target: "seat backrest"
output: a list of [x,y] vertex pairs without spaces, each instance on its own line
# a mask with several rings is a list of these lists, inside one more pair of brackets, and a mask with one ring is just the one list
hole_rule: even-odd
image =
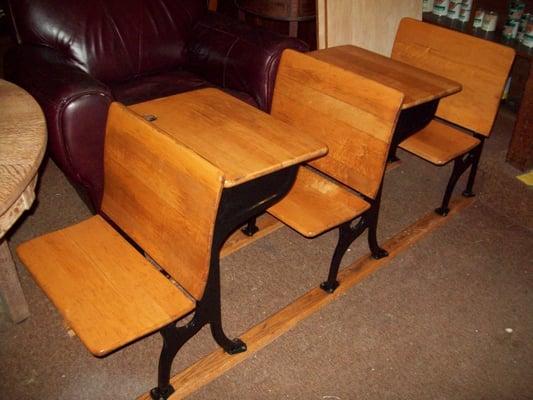
[[461,92],[447,97],[440,101],[436,116],[486,136],[490,134],[497,112],[506,80],[513,62],[515,53],[512,48],[456,31],[405,17],[400,23],[392,50],[392,58],[456,81],[462,84],[463,88]]
[[326,156],[310,163],[313,166],[346,185],[371,198],[375,198],[381,183],[392,136],[404,95],[396,90],[364,77],[301,53],[285,49],[278,72],[274,92],[272,111],[273,116],[302,130],[327,144],[329,151]]
[[40,45],[55,49],[92,76],[106,83],[126,80],[138,75],[186,64],[185,48],[188,38],[197,19],[207,11],[207,0],[7,0],[9,12],[18,42],[23,44]]
[[109,111],[104,150],[104,192],[101,210],[174,278],[183,287],[198,300],[202,297],[208,275],[214,227],[223,184],[223,173],[207,161],[159,130],[151,124],[119,103],[112,103]]

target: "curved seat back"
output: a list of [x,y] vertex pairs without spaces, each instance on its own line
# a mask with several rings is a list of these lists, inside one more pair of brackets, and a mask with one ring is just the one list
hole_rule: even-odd
[[214,227],[223,185],[223,175],[221,171],[198,155],[119,103],[113,103],[110,108],[107,127],[104,155],[104,192],[101,210],[196,299],[202,298],[209,269]]

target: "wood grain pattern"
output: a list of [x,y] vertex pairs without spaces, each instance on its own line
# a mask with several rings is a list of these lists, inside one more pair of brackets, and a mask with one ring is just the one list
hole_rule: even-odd
[[453,94],[461,90],[461,85],[457,82],[432,73],[392,59],[356,46],[346,45],[308,53],[315,58],[327,62],[354,73],[376,81],[402,92],[405,96],[402,109],[408,108]]
[[267,211],[301,234],[307,237],[313,237],[322,233],[354,218],[370,208],[370,204],[349,190],[309,169],[302,167],[299,171],[295,182],[288,195]]
[[[314,288],[281,310],[272,315],[240,336],[247,344],[248,348],[246,352],[235,355],[228,355],[220,349],[216,350],[171,378],[171,383],[177,391],[168,399],[175,400],[182,399],[214,380],[274,341],[279,337],[316,312],[345,294],[348,290],[380,268],[386,266],[397,256],[436,229],[450,221],[450,217],[464,209],[473,203],[473,198],[460,198],[452,203],[451,211],[446,219],[432,212],[423,217],[415,223],[390,238],[383,246],[389,253],[388,257],[376,260],[368,255],[364,256],[340,271],[339,280],[340,284],[334,293],[329,294],[318,288]],[[139,396],[137,400],[150,400],[149,392]]]
[[55,305],[70,326],[94,355],[102,356],[138,338],[155,331],[193,310],[196,303],[174,286],[98,215],[75,225],[40,237],[18,246],[18,254],[39,285]]
[[389,57],[396,31],[401,18],[408,16],[418,19],[422,19],[422,2],[417,0],[317,0],[317,38],[318,48],[322,49],[347,44],[353,44]]
[[36,173],[33,178],[14,202],[4,212],[0,217],[0,238],[2,238],[24,212],[25,211],[30,209],[34,202],[36,195],[35,190],[38,179],[38,175]]
[[[45,151],[47,136],[46,126],[43,114],[38,104],[26,91],[7,81],[0,80],[0,219],[4,219],[4,214],[11,208],[35,177]],[[4,227],[0,233],[0,238],[20,215],[24,209],[20,209],[20,213],[10,213],[8,222],[4,221],[0,224]]]
[[462,132],[451,126],[445,124],[434,119],[430,124],[420,131],[409,137],[400,143],[399,147],[412,153],[436,165],[443,165],[463,154],[465,154],[479,144],[480,140],[467,133]]
[[224,187],[231,187],[290,166],[324,155],[328,151],[326,146],[305,132],[273,118],[269,115],[217,89],[202,89],[134,105],[129,108],[141,115],[153,115],[158,117],[152,124],[208,160],[224,172],[225,178]]
[[105,176],[102,210],[178,282],[198,300],[202,297],[208,272],[214,225],[224,179],[222,172],[207,161],[180,144],[153,125],[118,103],[113,103],[110,108],[106,136],[104,156]]
[[500,102],[502,92],[513,61],[515,52],[512,48],[459,32],[409,18],[405,18],[401,21],[394,44],[392,58],[462,83],[463,89],[460,93],[441,100],[436,115],[451,122],[486,136],[490,134]]
[[347,70],[295,51],[286,50],[282,57],[276,80],[271,115],[304,131],[327,144],[330,153],[326,156],[309,164],[353,189],[370,197],[374,197],[379,187],[385,166],[387,153],[404,95],[396,90]]

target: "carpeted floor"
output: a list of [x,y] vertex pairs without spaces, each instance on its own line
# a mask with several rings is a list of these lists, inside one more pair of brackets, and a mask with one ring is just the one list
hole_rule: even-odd
[[[229,372],[192,395],[191,399],[343,399],[499,399],[533,399],[533,191],[513,177],[519,172],[503,162],[514,119],[512,114],[501,112],[493,135],[487,143],[476,188],[479,197],[472,206],[450,219],[445,226],[430,234],[335,302],[324,308],[291,331]],[[58,314],[22,266],[18,264],[22,284],[32,315],[27,321],[14,326],[3,311],[0,316],[0,399],[132,399],[154,386],[161,340],[156,334],[104,359],[93,358],[75,337],[69,337]],[[313,240],[304,239],[286,227],[223,260],[223,314],[226,330],[230,336],[236,336],[318,284],[325,276],[336,236],[333,232]],[[438,205],[450,167],[438,169],[401,152],[402,165],[386,175],[379,235],[385,240]],[[10,239],[13,248],[25,240],[83,219],[90,214],[55,165],[49,161],[44,167],[38,195],[39,205],[18,224]],[[176,372],[216,348],[205,328],[179,354],[173,366]],[[344,266],[367,252],[365,239],[354,244],[344,260]]]

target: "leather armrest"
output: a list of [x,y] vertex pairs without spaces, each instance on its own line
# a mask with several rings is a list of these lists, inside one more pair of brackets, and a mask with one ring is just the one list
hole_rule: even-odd
[[107,86],[91,77],[91,76],[68,60],[58,51],[42,46],[20,45],[9,50],[4,59],[4,66],[6,78],[28,91],[42,107],[47,122],[49,151],[59,167],[73,180],[88,189],[92,201],[95,206],[99,205],[103,184],[103,150],[106,120],[109,105],[112,101],[112,95]]
[[245,92],[252,96],[263,111],[269,112],[270,108],[277,70],[282,51],[287,48],[303,51],[308,50],[307,45],[299,40],[257,28],[253,28],[237,21],[216,13],[208,13],[196,24],[188,44],[189,68],[214,84],[226,88]]

